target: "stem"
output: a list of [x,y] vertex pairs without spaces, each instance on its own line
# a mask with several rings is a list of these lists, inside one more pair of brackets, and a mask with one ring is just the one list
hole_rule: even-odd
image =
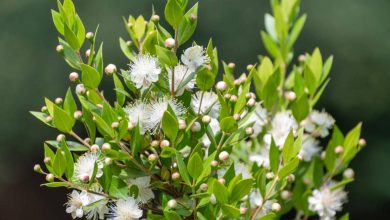
[[92,146],[86,142],[79,136],[74,132],[72,130],[69,134],[83,144],[89,148]]
[[198,116],[200,114],[201,110],[201,108],[203,100],[204,95],[204,91],[202,91],[201,96],[199,107],[198,112]]
[[172,77],[171,82],[171,96],[174,97],[175,95],[175,68],[173,65],[172,69],[172,73],[171,76],[172,74],[171,79]]
[[223,132],[220,140],[218,145],[217,146],[217,150],[216,148],[217,154],[216,152],[215,158],[217,158],[219,154],[225,138],[226,136],[227,135]]
[[271,193],[275,186],[277,182],[278,178],[277,175],[274,179],[272,184],[268,191],[266,193],[263,200],[261,205],[257,208],[252,216],[251,220],[255,220],[256,218],[256,217],[262,209],[264,205],[269,198],[267,197],[271,196],[269,194]]
[[[195,197],[194,199],[193,208],[193,219],[196,220],[197,218],[196,219],[197,211],[197,207],[196,209],[197,205],[197,201]],[[194,195],[196,194],[195,183],[195,179],[193,179],[192,190],[192,194]]]

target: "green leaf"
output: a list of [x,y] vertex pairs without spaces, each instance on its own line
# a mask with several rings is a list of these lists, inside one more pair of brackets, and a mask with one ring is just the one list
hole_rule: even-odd
[[175,29],[177,29],[179,26],[184,16],[183,10],[179,4],[177,0],[168,0],[168,1],[165,8],[165,17],[168,23]]
[[77,32],[76,31],[76,36],[78,40],[80,47],[83,45],[85,39],[86,33],[85,28],[79,16],[77,14],[75,17]]
[[344,137],[342,133],[336,125],[333,130],[332,138],[331,139],[328,144],[326,148],[325,159],[325,164],[328,171],[332,172],[335,167],[336,159],[337,156],[335,152],[335,148],[338,146],[343,145],[344,141]]
[[223,118],[220,123],[221,130],[226,133],[232,133],[238,129],[237,121],[231,116],[228,117],[224,118]]
[[203,163],[202,159],[198,153],[194,153],[190,158],[188,162],[187,168],[188,172],[193,179],[195,179],[200,176],[203,170]]
[[152,55],[156,54],[156,49],[155,45],[159,44],[158,43],[157,38],[157,31],[150,31],[145,38],[145,39],[143,43],[143,50],[146,52],[144,53],[154,54]]
[[74,167],[74,162],[73,157],[64,139],[60,144],[61,145],[61,149],[64,153],[65,158],[66,162],[66,170],[65,174],[68,179],[71,179],[73,177]]
[[298,122],[299,122],[306,118],[308,115],[310,111],[310,107],[309,102],[307,95],[303,94],[300,98],[295,101],[292,106],[292,111],[295,118]]
[[187,169],[185,165],[183,157],[181,153],[177,151],[176,152],[176,161],[178,166],[179,172],[181,176],[185,183],[187,183],[188,185],[192,185],[191,184]]
[[277,173],[278,169],[279,169],[280,159],[280,151],[276,145],[273,138],[272,137],[270,148],[269,155],[270,167],[273,173]]
[[176,213],[176,212],[168,210],[165,210],[163,211],[165,219],[168,220],[180,220],[182,219],[179,214]]
[[111,126],[106,123],[99,115],[93,112],[92,113],[95,119],[96,124],[100,130],[103,134],[104,135],[108,135],[108,136],[113,138],[115,136],[115,132],[111,127]]
[[358,144],[359,142],[361,130],[362,123],[360,123],[357,125],[346,135],[343,146],[344,147],[344,151],[343,156],[345,162],[347,163],[352,159],[354,158],[356,154],[360,151],[363,146],[361,146]]
[[122,38],[119,38],[119,41],[121,50],[126,57],[130,60],[133,60],[134,58],[134,54],[133,54],[131,49],[127,44]]
[[318,80],[310,66],[306,66],[304,70],[304,76],[305,84],[308,89],[310,94],[313,96],[317,88],[318,84]]
[[114,83],[116,92],[117,102],[119,106],[123,106],[125,102],[126,98],[126,96],[122,93],[117,90],[118,89],[120,90],[124,90],[124,87],[121,81],[117,75],[118,74],[113,74]]
[[133,139],[131,145],[132,155],[134,156],[138,156],[138,154],[141,150],[142,149],[142,145],[141,143],[142,139],[140,129],[140,125],[141,124],[137,123],[137,126],[133,129],[132,134]]
[[322,73],[323,63],[321,54],[319,49],[317,48],[316,48],[313,53],[310,60],[310,65],[309,63],[310,68],[313,72],[317,82],[320,80]]
[[237,208],[233,206],[228,204],[223,204],[221,208],[224,215],[225,216],[231,218],[239,218],[240,216],[240,210]]
[[199,89],[203,91],[207,91],[211,89],[213,86],[215,81],[215,77],[213,73],[208,69],[205,67],[203,67],[197,72],[196,77],[196,84],[199,88]]
[[41,186],[52,187],[50,188],[65,187],[69,187],[69,184],[66,182],[51,182],[49,183],[41,184]]
[[261,36],[265,47],[268,52],[272,57],[276,58],[280,56],[280,53],[277,45],[267,33],[263,31],[261,31]]
[[69,87],[68,89],[64,100],[63,107],[63,108],[69,115],[73,116],[74,112],[77,110],[77,106],[71,91]]
[[193,22],[191,19],[191,16],[197,16],[198,12],[198,3],[197,3],[185,14],[184,18],[180,24],[178,31],[178,44],[181,45],[188,41],[190,39],[194,32],[196,28],[197,24],[197,20],[196,18]]
[[58,32],[62,35],[64,35],[64,25],[62,19],[61,14],[54,10],[51,10],[52,14],[52,19],[55,26]]
[[46,122],[46,117],[49,116],[45,113],[40,112],[30,111],[31,114],[38,119],[47,125],[51,127],[52,127],[54,126]]
[[225,186],[217,181],[214,181],[213,188],[213,193],[215,196],[218,202],[223,205],[224,204],[228,203],[228,197],[229,193],[226,187],[227,186]]
[[[71,141],[66,141],[66,144],[68,148],[71,152],[84,152],[90,150],[88,147],[81,144],[77,142]],[[59,149],[61,148],[60,143],[54,140],[48,140],[50,141],[45,141],[45,143],[49,144],[49,145]]]
[[89,88],[94,89],[98,87],[100,83],[101,79],[101,76],[98,71],[94,68],[90,66],[85,64],[81,64],[82,74],[82,81],[85,86]]
[[161,63],[162,63],[171,67],[174,67],[178,62],[178,60],[175,53],[172,51],[165,48],[161,47],[157,45],[156,46],[156,53]]
[[339,220],[349,220],[349,213],[346,213],[346,214],[342,216]]
[[290,161],[291,159],[296,157],[296,153],[298,153],[294,151],[294,135],[292,130],[291,129],[285,141],[282,151],[282,156],[284,163],[286,163]]
[[70,133],[75,123],[75,119],[62,109],[56,105],[54,105],[53,108],[53,122],[56,128],[61,131],[66,133]]
[[137,18],[133,27],[134,32],[138,39],[141,39],[143,36],[145,32],[146,28],[145,20],[143,16],[142,15]]
[[340,182],[336,183],[336,184],[331,186],[330,189],[330,190],[334,190],[344,186],[349,183],[353,182],[355,180],[353,179],[344,179]]
[[70,46],[75,50],[79,50],[81,46],[77,37],[75,33],[69,28],[67,24],[65,24],[64,27],[64,35],[65,39]]
[[258,220],[273,220],[277,219],[277,217],[274,213],[270,213],[268,214],[263,216]]
[[114,176],[113,175],[109,190],[109,194],[112,196],[120,198],[127,198],[128,196],[129,191],[128,186],[125,182],[118,177]]
[[234,187],[231,193],[231,195],[230,200],[234,202],[237,201],[238,201],[248,194],[252,190],[253,180],[254,179],[245,179],[240,181],[234,186]]
[[53,170],[55,175],[61,177],[64,173],[66,169],[66,161],[65,157],[62,152],[62,150],[58,149],[56,152],[55,157],[54,157],[52,165],[53,165]]
[[296,156],[296,158],[292,160],[286,164],[280,170],[278,174],[278,176],[281,180],[282,179],[291,174],[295,171],[299,164],[299,160]]
[[304,14],[297,20],[293,27],[291,32],[289,36],[288,43],[288,47],[291,48],[293,46],[297,39],[306,21],[307,16]]
[[161,152],[160,155],[161,158],[171,158],[171,157],[175,156],[176,152],[175,148],[169,147],[164,147]]
[[179,126],[177,118],[167,110],[164,114],[162,120],[162,126],[164,133],[170,140],[174,141],[176,138],[179,130]]

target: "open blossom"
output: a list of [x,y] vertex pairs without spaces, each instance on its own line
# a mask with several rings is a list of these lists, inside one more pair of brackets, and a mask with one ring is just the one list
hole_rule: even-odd
[[71,215],[73,219],[78,218],[82,218],[84,215],[83,207],[89,204],[89,200],[88,193],[85,191],[81,191],[81,192],[74,190],[69,194],[68,195],[68,201],[66,204],[66,212],[71,214]]
[[140,124],[141,132],[141,134],[144,134],[146,131],[146,127],[145,123],[148,117],[147,118],[148,112],[147,113],[148,107],[148,105],[139,100],[138,99],[135,103],[131,104],[124,108],[124,109],[128,116],[131,123],[132,123],[135,125]]
[[182,103],[173,98],[170,98],[164,97],[151,102],[148,107],[148,117],[146,121],[145,119],[145,126],[147,130],[154,134],[154,133],[160,129],[163,116],[169,105],[178,118],[179,118],[185,114],[186,110]]
[[286,139],[290,132],[291,130],[295,134],[297,130],[298,126],[296,121],[292,114],[288,112],[284,111],[285,112],[278,112],[273,119],[271,123],[271,129],[269,133],[264,136],[264,141],[268,144],[272,143],[271,142],[271,136],[274,140],[276,145],[279,146],[283,146]]
[[187,66],[188,66],[189,70],[193,72],[199,67],[209,62],[210,60],[210,58],[206,55],[204,50],[202,46],[201,46],[196,45],[187,49],[186,49],[181,57],[181,61]]
[[260,152],[253,153],[249,155],[249,160],[256,163],[259,167],[264,167],[268,169],[269,169],[270,165],[269,156],[269,145],[265,145],[267,146],[262,146],[259,151]]
[[[192,72],[186,66],[182,65],[176,65],[174,69],[174,87],[175,93],[177,96],[181,96],[183,94],[184,90],[190,90],[194,88],[195,82]],[[167,69],[168,75],[169,87],[171,90],[172,86],[172,69]],[[192,79],[189,78],[192,77]]]
[[79,180],[85,182],[89,182],[91,179],[93,174],[95,163],[97,163],[97,167],[98,169],[96,174],[96,178],[102,177],[103,173],[103,165],[102,161],[99,161],[99,155],[95,153],[85,153],[84,155],[80,156],[75,164],[74,171],[74,176]]
[[115,204],[110,207],[111,209],[110,214],[109,212],[108,219],[111,220],[137,220],[142,217],[143,213],[143,211],[139,208],[138,204],[134,198],[130,197],[126,198],[128,199],[119,199]]
[[261,211],[257,214],[256,219],[258,219],[272,212],[272,206],[273,202],[274,201],[270,200],[265,201],[265,204],[263,204],[263,199],[258,189],[257,189],[250,192],[249,197],[250,206],[254,208],[256,208],[262,206],[262,207]]
[[254,123],[252,127],[254,132],[253,131],[253,136],[256,136],[260,134],[264,126],[267,122],[267,117],[268,113],[266,109],[264,108],[259,104],[257,104],[255,109],[249,117],[247,121],[249,123],[255,122]]
[[143,87],[148,88],[153,82],[157,82],[161,73],[161,68],[159,65],[158,59],[157,58],[150,55],[144,55],[140,54],[134,58],[134,61],[130,64],[130,68],[125,77],[129,79],[134,83],[136,88],[140,88]]
[[309,209],[312,211],[317,212],[321,220],[330,220],[334,219],[337,211],[341,211],[343,203],[347,200],[347,195],[343,188],[339,188],[334,190],[330,190],[329,186],[323,186],[319,189],[314,190],[312,195],[308,199],[309,205]]
[[311,161],[312,157],[316,155],[318,155],[321,150],[321,149],[319,146],[319,141],[317,140],[313,137],[305,134],[303,137],[303,140],[301,149],[300,153],[302,156],[304,161]]
[[335,122],[334,118],[329,114],[324,111],[321,112],[316,110],[313,110],[310,114],[307,119],[306,119],[302,122],[304,127],[307,132],[311,133],[315,136],[325,137],[329,135],[329,131],[333,126]]
[[129,187],[131,187],[133,185],[137,186],[138,190],[138,195],[137,200],[141,202],[142,203],[146,203],[150,201],[150,200],[154,198],[154,196],[153,192],[150,188],[150,182],[151,178],[148,176],[144,176],[146,177],[141,177],[129,180]]
[[[108,201],[104,196],[92,193],[88,193],[88,199],[89,204],[91,204],[96,203],[92,207],[87,209],[85,214],[87,219],[97,220],[98,219],[104,219],[104,215],[108,213],[109,209],[108,210],[107,203]],[[98,193],[102,193],[103,191],[102,187],[95,185],[90,189],[93,191]]]
[[[218,97],[215,93],[211,92],[204,92],[199,91],[194,95],[192,96],[191,105],[194,112],[198,113],[199,109],[201,114],[205,115],[209,115],[214,118],[217,118],[219,114],[220,104],[218,101]],[[203,92],[203,97],[202,98],[202,94]]]

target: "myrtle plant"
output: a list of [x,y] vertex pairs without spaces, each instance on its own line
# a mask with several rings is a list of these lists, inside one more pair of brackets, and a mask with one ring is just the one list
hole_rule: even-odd
[[[153,12],[149,20],[142,16],[124,18],[124,26],[130,36],[119,39],[120,48],[129,61],[128,67],[118,68],[113,64],[103,65],[103,44],[97,41],[98,30],[86,33],[83,23],[76,11],[72,0],[58,1],[58,10],[52,10],[53,22],[60,36],[56,50],[74,71],[68,75],[75,87],[67,91],[64,98],[46,99],[40,112],[30,112],[38,119],[61,132],[56,139],[44,142],[44,168],[37,164],[33,170],[46,176],[46,187],[65,187],[71,190],[66,203],[66,211],[73,218],[126,220],[143,219],[166,219],[170,220],[191,219],[263,219],[335,219],[348,197],[343,187],[354,180],[354,171],[348,166],[357,153],[367,144],[360,137],[361,123],[344,135],[335,124],[335,119],[323,110],[314,110],[315,106],[328,83],[333,57],[323,59],[319,49],[294,58],[293,48],[307,17],[299,14],[299,0],[271,0],[272,14],[265,14],[265,30],[260,34],[269,56],[259,56],[259,63],[248,65],[246,73],[238,75],[234,63],[226,63],[219,60],[218,53],[211,40],[205,48],[193,42],[187,49],[181,46],[188,45],[197,25],[198,15],[198,4],[188,7],[188,0],[168,0],[163,14],[169,27],[163,27],[159,16]],[[115,100],[109,100],[99,86],[104,75],[113,80]],[[220,71],[223,80],[214,83]],[[346,213],[341,219],[349,219]]]

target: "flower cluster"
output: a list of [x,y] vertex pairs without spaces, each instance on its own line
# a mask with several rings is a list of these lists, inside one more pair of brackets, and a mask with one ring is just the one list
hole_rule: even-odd
[[[354,180],[354,171],[348,167],[350,162],[366,144],[360,137],[361,123],[344,135],[335,124],[335,119],[324,110],[318,111],[314,107],[329,81],[328,77],[332,64],[332,56],[324,61],[319,49],[299,57],[298,61],[293,67],[293,47],[307,16],[298,14],[300,4],[291,4],[287,1],[272,1],[273,15],[266,14],[266,29],[261,35],[269,56],[260,56],[259,64],[247,66],[247,71],[238,76],[235,63],[219,62],[218,53],[211,40],[205,48],[195,43],[185,49],[180,48],[191,38],[197,24],[198,4],[187,10],[188,0],[167,0],[164,17],[171,28],[163,28],[158,15],[153,14],[148,21],[142,16],[126,18],[125,27],[131,40],[127,41],[120,38],[120,48],[129,61],[129,66],[122,69],[113,64],[103,65],[103,44],[98,47],[97,34],[92,32],[85,33],[85,28],[71,0],[58,2],[59,11],[52,11],[53,21],[61,37],[56,50],[74,70],[68,77],[74,85],[74,92],[69,88],[64,98],[46,99],[41,112],[30,112],[45,124],[61,131],[55,140],[47,140],[44,145],[44,170],[38,163],[33,170],[46,176],[46,187],[66,187],[74,190],[68,196],[66,211],[73,218],[125,220],[146,219],[275,219],[295,213],[297,219],[307,219],[315,214],[323,220],[335,219],[347,199],[345,186]],[[116,100],[107,100],[99,87],[104,74],[113,79]],[[76,123],[84,125],[86,137],[82,138]],[[221,81],[215,83],[219,72],[223,73]],[[81,51],[86,44],[88,48],[83,57]]]

